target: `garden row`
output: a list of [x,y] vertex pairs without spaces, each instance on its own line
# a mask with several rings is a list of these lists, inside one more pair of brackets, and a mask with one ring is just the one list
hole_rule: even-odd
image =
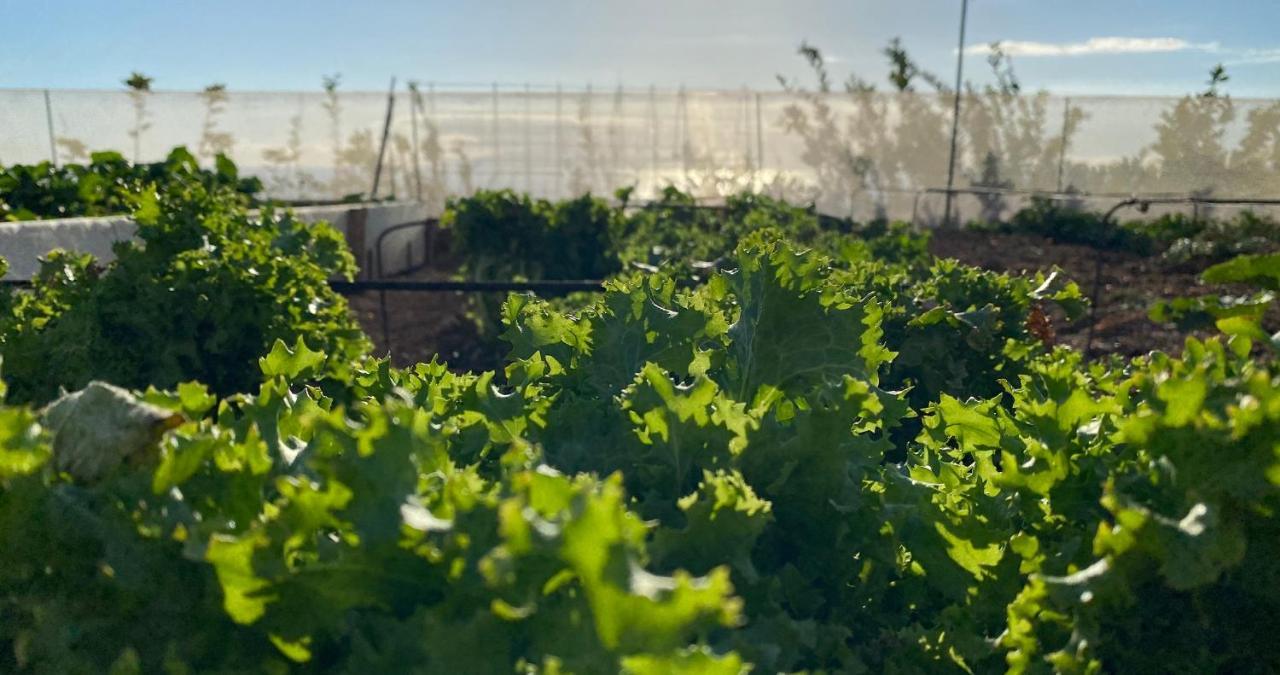
[[[1251,255],[1212,268],[1207,279],[1258,286],[1248,299],[1193,301],[1162,311],[1211,320],[1223,336],[1189,343],[1181,355],[1085,363],[1075,351],[1053,347],[1047,313],[1081,311],[1080,289],[1057,276],[1011,277],[932,258],[892,233],[804,230],[813,214],[768,200],[741,206],[741,230],[680,239],[696,209],[614,211],[589,200],[528,209],[599,209],[621,244],[658,241],[641,228],[670,233],[676,255],[619,253],[604,294],[555,302],[514,294],[498,310],[508,355],[501,371],[453,373],[438,360],[401,369],[375,356],[328,279],[355,271],[341,235],[270,209],[253,217],[245,195],[179,171],[161,189],[143,188],[132,206],[139,233],[105,268],[74,254],[52,253],[31,288],[0,294],[0,612],[0,671],[28,672],[240,672],[697,673],[784,672],[1275,672],[1280,661],[1273,637],[1280,628],[1280,382],[1259,317],[1280,284],[1280,258]],[[447,220],[467,242],[468,207],[459,204]]]

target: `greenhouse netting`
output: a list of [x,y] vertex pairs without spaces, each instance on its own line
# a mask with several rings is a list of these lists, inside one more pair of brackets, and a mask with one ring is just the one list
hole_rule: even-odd
[[[749,188],[813,204],[830,213],[931,222],[940,219],[947,184],[952,95],[915,93],[718,90],[675,90],[508,85],[452,87],[416,83],[395,93],[378,195],[417,198],[438,210],[447,197],[486,188],[510,188],[549,198],[585,193],[607,194],[629,184],[641,198],[671,184],[708,199]],[[962,96],[954,185],[960,217],[999,217],[1025,205],[1028,192],[1065,194],[1100,209],[1122,195],[1189,195],[1231,200],[1280,197],[1280,101],[1196,96],[1177,98],[1070,97],[1002,92],[991,88]],[[262,178],[271,197],[328,200],[371,191],[390,97],[378,92],[237,92],[216,88],[201,92],[0,90],[0,164],[84,161],[92,151],[114,149],[140,162],[160,159],[174,146],[185,145],[204,159],[226,152],[246,171]]]

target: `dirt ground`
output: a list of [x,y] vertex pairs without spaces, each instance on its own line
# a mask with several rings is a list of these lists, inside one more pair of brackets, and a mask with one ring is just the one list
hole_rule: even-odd
[[[1093,293],[1098,261],[1102,262],[1096,299],[1093,353],[1138,356],[1153,350],[1179,353],[1188,334],[1174,327],[1157,323],[1148,319],[1148,311],[1156,302],[1183,296],[1196,296],[1214,291],[1199,282],[1197,270],[1167,268],[1157,257],[1145,257],[1118,251],[1100,251],[1087,246],[1057,243],[1040,236],[985,233],[959,230],[937,230],[932,235],[930,249],[936,256],[954,258],[964,263],[995,271],[1019,273],[1060,269],[1066,277],[1077,282],[1086,297]],[[1090,323],[1087,315],[1070,324],[1059,323],[1054,326],[1060,343],[1082,350],[1086,347]]]
[[[1056,243],[1040,236],[999,234],[956,230],[934,231],[929,249],[936,255],[994,271],[1016,273],[1057,268],[1079,284],[1086,297],[1092,293],[1097,261],[1103,260],[1097,296],[1093,342],[1093,353],[1137,356],[1153,350],[1179,353],[1187,334],[1171,326],[1158,324],[1148,319],[1148,310],[1156,301],[1211,292],[1198,281],[1197,271],[1168,269],[1157,259],[1116,251],[1099,251],[1085,246]],[[394,363],[401,366],[429,360],[437,354],[457,369],[500,368],[505,350],[500,342],[484,336],[470,313],[475,304],[468,294],[451,292],[392,292],[363,292],[349,296],[351,308],[381,354],[390,353]],[[1082,350],[1087,346],[1090,321],[1087,315],[1069,323],[1061,317],[1052,317],[1058,342]],[[440,255],[435,265],[400,278],[413,279],[448,279],[454,272],[457,262]],[[384,301],[387,312],[384,325],[382,308]]]
[[[480,324],[473,317],[475,305],[473,294],[456,292],[390,291],[366,291],[347,295],[350,308],[375,346],[375,353],[381,355],[390,354],[394,364],[401,367],[429,361],[436,355],[459,371],[501,368],[505,350],[501,342],[483,334]],[[447,280],[455,277],[456,263],[446,260],[415,272],[393,278],[409,280]],[[501,302],[502,293],[490,300]]]

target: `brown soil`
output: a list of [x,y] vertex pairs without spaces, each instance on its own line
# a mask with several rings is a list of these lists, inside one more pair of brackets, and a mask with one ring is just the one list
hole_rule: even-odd
[[[1157,301],[1204,294],[1214,291],[1198,281],[1199,270],[1171,269],[1161,263],[1158,257],[1146,257],[1119,251],[1100,251],[1087,246],[1057,243],[1041,236],[985,233],[960,230],[937,230],[932,235],[930,249],[936,256],[954,258],[964,263],[999,272],[1021,273],[1059,269],[1068,278],[1077,282],[1086,297],[1094,293],[1098,261],[1101,266],[1094,313],[1093,353],[1135,356],[1154,350],[1179,353],[1188,334],[1172,326],[1157,323],[1148,319],[1148,311]],[[1073,322],[1055,325],[1059,343],[1083,350],[1088,340],[1090,317],[1086,315]]]
[[[957,230],[935,230],[929,247],[936,256],[955,258],[964,263],[996,271],[1018,273],[1060,269],[1066,277],[1077,282],[1085,296],[1093,294],[1097,261],[1102,260],[1094,316],[1093,353],[1134,356],[1157,350],[1178,354],[1188,334],[1174,327],[1153,322],[1148,317],[1148,310],[1156,301],[1207,293],[1213,290],[1199,283],[1197,270],[1168,269],[1157,259],[1116,251],[1099,251],[1085,246],[1057,243],[1039,236],[999,234]],[[355,293],[349,297],[352,310],[375,344],[378,353],[391,353],[394,364],[403,366],[426,361],[437,355],[457,369],[488,369],[500,367],[506,348],[498,341],[482,335],[478,324],[473,318],[474,298],[462,292],[385,292]],[[1089,314],[1068,323],[1062,316],[1052,316],[1058,342],[1084,351],[1088,342]],[[412,279],[447,279],[455,273],[457,264],[446,255],[437,255],[435,264],[399,278]],[[381,309],[384,301],[387,310],[385,327]]]
[[[451,292],[366,291],[349,295],[348,300],[353,312],[374,344],[376,354],[390,354],[395,365],[402,367],[429,361],[435,356],[461,371],[500,368],[505,351],[496,340],[482,336],[478,323],[472,317],[468,294]],[[450,274],[434,270],[424,270],[401,278],[406,279],[448,279]],[[384,325],[382,308],[385,301],[387,320]]]
[[[375,354],[390,354],[393,364],[402,367],[428,361],[437,356],[457,370],[480,370],[500,368],[506,352],[503,344],[491,336],[483,335],[480,323],[474,319],[476,299],[474,294],[454,292],[387,291],[364,291],[347,296],[351,310],[375,346]],[[409,280],[445,280],[456,278],[459,262],[449,251],[448,234],[437,232],[430,240],[433,244],[427,266],[409,273],[391,278]]]

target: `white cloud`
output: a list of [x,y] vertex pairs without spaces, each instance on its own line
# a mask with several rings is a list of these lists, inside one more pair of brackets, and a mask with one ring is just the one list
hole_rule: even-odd
[[[1179,38],[1165,37],[1144,38],[1140,37],[1094,37],[1082,42],[1060,43],[1009,40],[1000,42],[1001,48],[1010,56],[1035,57],[1073,56],[1111,54],[1165,53],[1187,51],[1219,52],[1219,43],[1192,43]],[[984,44],[966,47],[966,54],[987,54],[991,52],[991,45]]]
[[1234,57],[1226,61],[1225,65],[1231,66],[1236,65],[1250,65],[1275,63],[1280,62],[1280,48],[1272,48],[1268,49],[1244,49],[1233,52]]

